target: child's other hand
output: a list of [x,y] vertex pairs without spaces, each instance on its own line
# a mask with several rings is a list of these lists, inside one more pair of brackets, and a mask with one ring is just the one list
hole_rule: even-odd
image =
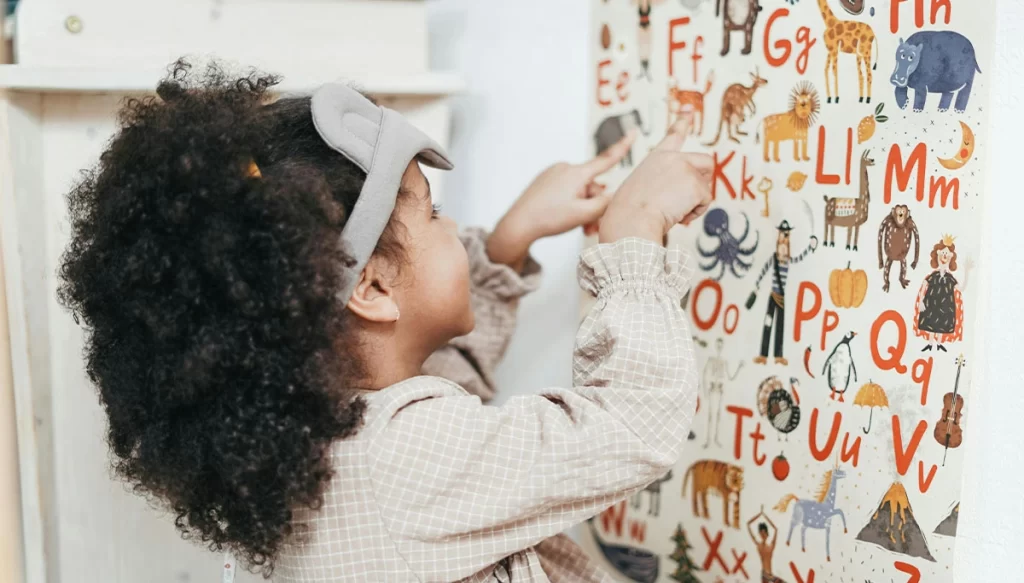
[[600,242],[611,242],[628,237],[642,237],[661,244],[670,228],[680,223],[687,225],[704,214],[711,202],[711,183],[713,164],[711,156],[705,154],[685,153],[680,151],[690,131],[692,116],[685,116],[673,125],[666,136],[629,176],[619,188],[600,224]]
[[533,242],[541,238],[565,233],[575,228],[594,223],[602,216],[611,198],[605,194],[605,186],[594,182],[596,178],[619,163],[628,153],[637,136],[634,131],[594,158],[581,164],[558,163],[546,169],[533,181],[496,226],[488,242],[488,253],[492,261],[512,265],[521,264]]

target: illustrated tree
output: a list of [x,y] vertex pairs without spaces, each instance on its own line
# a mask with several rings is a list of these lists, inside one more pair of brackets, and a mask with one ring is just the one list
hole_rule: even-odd
[[693,573],[700,570],[688,555],[688,551],[692,549],[692,546],[688,544],[685,533],[680,523],[672,539],[676,544],[676,549],[669,558],[678,564],[676,571],[668,576],[674,581],[682,583],[701,583]]

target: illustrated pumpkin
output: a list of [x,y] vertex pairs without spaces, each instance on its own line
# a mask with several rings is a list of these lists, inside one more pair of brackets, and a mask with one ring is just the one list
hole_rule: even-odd
[[849,263],[845,269],[836,269],[831,272],[829,280],[829,294],[834,305],[840,308],[857,308],[863,303],[868,286],[866,273],[862,270],[852,270]]
[[790,470],[790,464],[782,453],[773,459],[772,466],[772,472],[774,477],[779,481],[783,481],[788,477]]

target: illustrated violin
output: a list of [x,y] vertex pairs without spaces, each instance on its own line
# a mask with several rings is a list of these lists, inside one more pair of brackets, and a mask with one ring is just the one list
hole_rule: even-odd
[[964,400],[958,393],[959,382],[961,370],[965,363],[964,357],[962,353],[955,359],[958,367],[953,392],[945,394],[943,398],[943,410],[940,419],[936,422],[934,430],[934,437],[939,444],[944,446],[943,467],[945,463],[949,448],[957,448],[962,444],[963,438],[962,429],[960,425]]

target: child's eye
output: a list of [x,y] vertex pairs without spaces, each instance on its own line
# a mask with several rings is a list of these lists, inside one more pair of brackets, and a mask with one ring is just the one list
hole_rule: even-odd
[[440,214],[442,209],[442,205],[440,203],[436,203],[432,205],[432,216],[433,218],[437,218]]

